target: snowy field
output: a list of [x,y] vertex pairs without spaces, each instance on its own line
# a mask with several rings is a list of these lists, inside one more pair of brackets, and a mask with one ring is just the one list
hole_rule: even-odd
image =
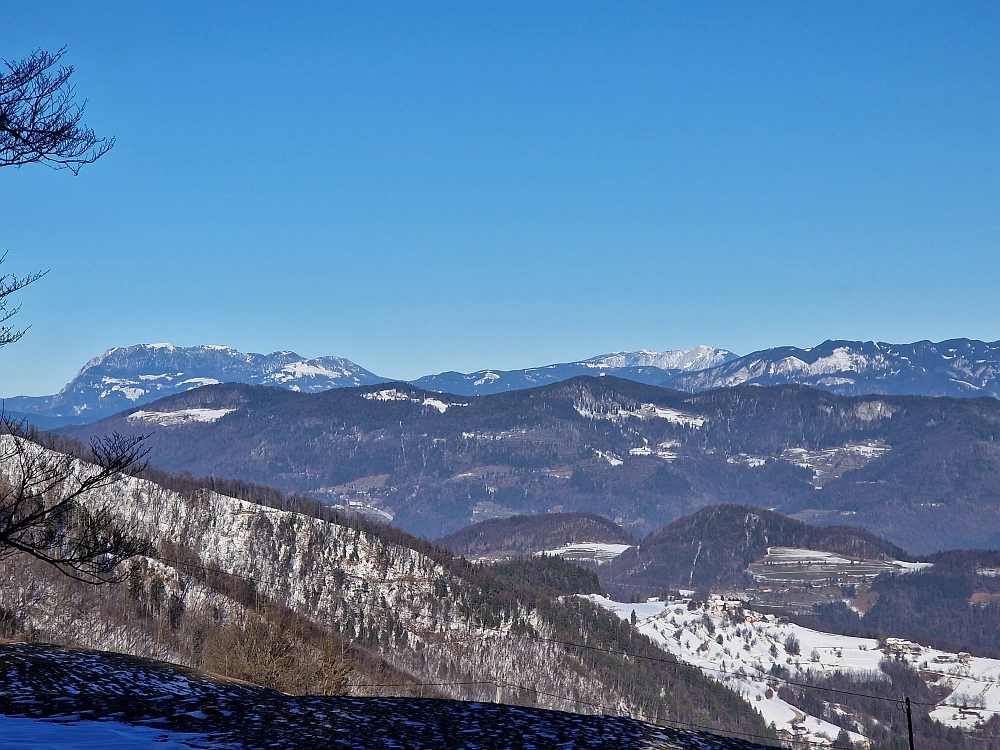
[[128,421],[141,421],[158,424],[163,427],[184,425],[194,423],[212,423],[233,412],[235,409],[221,409],[191,408],[182,410],[168,412],[138,411],[134,412],[127,417]]
[[[724,602],[709,603],[708,609],[687,609],[691,600],[659,601],[633,604],[617,602],[595,594],[585,597],[628,621],[635,611],[637,629],[683,662],[699,667],[707,677],[724,683],[745,697],[770,723],[807,741],[825,743],[837,737],[839,727],[803,713],[777,696],[778,682],[767,673],[775,663],[789,670],[793,678],[806,672],[823,673],[845,672],[858,674],[879,672],[879,662],[889,653],[902,658],[936,686],[949,688],[950,694],[930,713],[933,718],[945,724],[968,729],[1000,712],[1000,660],[950,653],[901,641],[894,643],[892,652],[882,652],[876,640],[822,633],[795,624],[762,621],[734,623],[720,612]],[[799,644],[798,654],[788,652],[785,644],[791,634]]]
[[593,542],[569,543],[559,548],[536,553],[547,555],[557,555],[569,560],[585,560],[603,564],[609,562],[619,556],[633,545]]
[[787,547],[770,547],[766,557],[750,565],[749,570],[757,581],[777,583],[797,583],[844,579],[870,579],[884,572],[911,572],[931,567],[932,563],[913,563],[891,560],[867,560],[848,558],[829,552]]

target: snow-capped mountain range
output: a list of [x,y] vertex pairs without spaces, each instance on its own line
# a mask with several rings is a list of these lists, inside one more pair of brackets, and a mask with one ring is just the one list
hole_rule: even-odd
[[698,346],[693,348],[661,352],[645,350],[611,353],[572,363],[554,364],[542,367],[508,371],[496,370],[483,370],[468,374],[449,372],[425,376],[413,381],[415,385],[428,390],[471,396],[525,389],[557,382],[583,375],[612,375],[649,384],[661,384],[667,377],[684,372],[698,371],[734,360],[738,357],[731,352],[708,346]]
[[[223,382],[285,387],[291,390],[313,393],[338,388],[377,384],[391,380],[374,374],[347,359],[331,356],[308,359],[289,351],[261,354],[240,352],[230,347],[212,345],[180,347],[169,344],[142,344],[110,350],[87,363],[70,383],[53,396],[31,397],[20,396],[4,399],[4,410],[15,417],[26,416],[39,427],[57,427],[68,423],[85,424],[175,393]],[[421,378],[415,382],[426,389],[463,395],[482,395],[508,390],[516,390],[565,380],[578,375],[608,374],[655,384],[675,373],[717,365],[735,358],[736,354],[706,346],[666,352],[646,351],[612,353],[580,362],[516,371],[483,371],[471,374],[447,373]]]
[[[582,375],[608,375],[689,392],[698,392],[731,386],[799,384],[847,395],[878,394],[1000,398],[1000,342],[955,339],[936,343],[924,341],[907,344],[852,341],[827,341],[813,348],[779,347],[739,356],[727,350],[706,346],[660,352],[645,350],[607,354],[579,361],[518,370],[482,370],[471,373],[447,372],[421,377],[411,382],[424,389],[463,396],[479,396],[546,385]],[[7,398],[2,405],[8,414],[29,416],[40,428],[85,423],[179,392],[221,382],[276,386],[312,393],[338,388],[391,382],[342,357],[331,356],[308,359],[289,351],[266,354],[244,353],[225,346],[176,347],[169,344],[144,344],[112,349],[87,363],[70,383],[53,396]]]
[[168,344],[141,344],[134,346],[112,349],[89,361],[65,387],[53,396],[7,398],[3,404],[7,411],[76,423],[86,423],[173,394],[206,385],[227,382],[280,386],[293,390],[314,393],[334,388],[376,384],[386,380],[343,358],[330,356],[308,359],[289,351],[267,354],[243,353],[229,347],[212,345],[179,347]]
[[744,385],[770,386],[786,384],[805,385],[845,395],[881,394],[965,397],[1000,396],[1000,341],[988,342],[965,339],[954,339],[936,343],[926,341],[904,344],[893,344],[881,342],[827,341],[813,348],[780,347],[752,353],[712,367],[673,375],[661,384],[677,389],[692,392]]

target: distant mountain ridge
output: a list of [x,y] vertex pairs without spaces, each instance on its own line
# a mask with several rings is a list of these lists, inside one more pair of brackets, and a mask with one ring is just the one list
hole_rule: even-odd
[[411,382],[423,389],[467,396],[484,395],[536,387],[559,382],[583,375],[610,375],[651,385],[659,384],[666,378],[676,374],[701,370],[735,360],[738,355],[723,349],[701,345],[693,348],[660,352],[645,350],[611,353],[576,362],[555,364],[541,367],[507,371],[499,370],[482,370],[472,373],[448,372],[421,377]]
[[[244,353],[227,346],[211,345],[179,347],[168,344],[141,344],[128,347],[114,348],[89,361],[65,387],[53,396],[30,397],[20,396],[4,399],[4,412],[17,419],[26,418],[45,430],[68,424],[85,424],[166,396],[206,385],[225,383],[276,386],[307,393],[390,382],[347,359],[334,356],[307,359],[289,350],[268,354]],[[663,352],[644,350],[603,355],[580,362],[509,372],[484,370],[473,374],[445,373],[423,377],[414,382],[424,389],[461,395],[483,395],[563,381],[579,375],[607,374],[656,385],[671,374],[720,364],[738,356],[706,345],[687,349]]]
[[848,396],[870,394],[1000,398],[1000,341],[988,342],[961,338],[939,342],[923,341],[906,344],[829,340],[813,348],[782,347],[763,350],[694,372],[677,373],[660,382],[664,386],[689,392],[696,392],[743,385],[771,386],[790,384],[804,385]]
[[1000,543],[1000,477],[997,446],[1000,442],[1000,400],[871,395],[847,397],[803,386],[722,389],[693,395],[609,376],[578,378],[538,388],[477,397],[436,394],[402,382],[305,394],[272,387],[222,384],[179,393],[83,427],[67,429],[64,434],[84,441],[109,433],[149,433],[154,464],[168,471],[257,482],[376,515],[416,534],[438,539],[476,520],[581,510],[605,516],[640,537],[707,505],[731,502],[769,507],[804,521],[861,525],[918,554],[946,548],[995,547]]
[[122,348],[114,348],[90,360],[66,386],[53,396],[8,398],[3,401],[5,410],[44,418],[47,425],[61,418],[66,423],[82,423],[91,421],[177,393],[208,385],[226,382],[279,386],[292,390],[313,393],[334,388],[376,384],[387,381],[342,357],[323,357],[308,359],[288,350],[269,354],[243,353],[226,346],[210,345],[179,347],[168,344],[141,344]]
[[[428,375],[410,382],[423,390],[465,396],[482,396],[549,385],[581,376],[606,375],[692,393],[737,386],[802,385],[848,396],[872,394],[1000,398],[1000,343],[961,338],[938,342],[922,341],[908,344],[831,340],[812,348],[776,347],[741,356],[709,345],[662,352],[644,350],[611,353],[575,362],[509,371],[488,369],[470,373],[448,372]],[[267,354],[243,353],[226,346],[175,347],[169,344],[143,344],[112,349],[87,363],[70,383],[54,396],[7,398],[3,404],[5,412],[18,418],[25,416],[44,428],[87,423],[169,395],[217,383],[277,386],[306,393],[391,382],[346,359],[330,356],[307,359],[289,350]]]

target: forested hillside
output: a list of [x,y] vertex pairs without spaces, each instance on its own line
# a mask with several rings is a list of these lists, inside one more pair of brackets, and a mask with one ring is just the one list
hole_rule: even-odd
[[774,509],[815,523],[859,525],[915,553],[997,544],[1000,521],[1000,400],[867,396],[849,398],[798,386],[737,388],[692,395],[609,377],[576,379],[536,389],[476,397],[430,393],[402,383],[306,394],[242,385],[207,386],[66,433],[81,438],[112,431],[151,433],[152,462],[170,471],[259,482],[372,514],[417,534],[435,539],[476,521],[519,514],[582,511],[603,515],[640,537],[710,504],[739,503]]
[[768,736],[762,719],[736,694],[669,658],[620,620],[583,599],[565,594],[601,590],[594,574],[559,559],[522,560],[494,570],[454,558],[446,548],[359,519],[343,520],[328,510],[257,487],[232,485],[265,505],[194,487],[180,494],[145,479],[126,479],[86,498],[92,512],[106,510],[133,532],[153,542],[155,554],[131,562],[123,582],[89,588],[20,555],[4,559],[2,574],[11,584],[0,589],[0,612],[6,637],[112,650],[206,669],[291,693],[418,694],[425,688],[450,697],[520,703],[587,713],[609,709],[632,716]]
[[832,603],[819,607],[816,616],[802,619],[802,623],[836,632],[873,637],[901,637],[948,650],[965,652],[1000,659],[1000,552],[955,550],[928,556],[933,565],[930,569],[907,575],[880,575],[871,585],[877,601],[863,617],[841,603]]
[[769,547],[792,547],[826,551],[867,559],[905,559],[906,553],[898,547],[863,530],[844,526],[818,527],[805,524],[773,512],[749,506],[723,505],[710,507],[670,524],[660,532],[646,537],[637,547],[626,551],[600,572],[607,588],[621,596],[650,595],[666,590],[681,588],[700,589],[741,588],[749,584],[748,566],[766,555]]

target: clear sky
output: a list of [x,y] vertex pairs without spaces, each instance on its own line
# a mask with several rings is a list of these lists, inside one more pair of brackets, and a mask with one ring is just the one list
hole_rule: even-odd
[[706,343],[743,353],[775,345],[810,346],[830,337],[903,341],[960,337],[1000,340],[1000,3],[827,3],[588,2],[418,3],[7,3],[0,26],[0,58],[21,59],[33,49],[67,47],[79,93],[89,99],[87,124],[119,141],[113,152],[75,176],[37,166],[0,169],[0,249],[9,249],[6,271],[52,270],[20,296],[27,337],[0,351],[0,396],[52,394],[87,360],[108,348],[143,342],[222,343],[247,351],[346,356],[380,375],[409,378],[441,370],[526,367],[635,348],[670,349]]

